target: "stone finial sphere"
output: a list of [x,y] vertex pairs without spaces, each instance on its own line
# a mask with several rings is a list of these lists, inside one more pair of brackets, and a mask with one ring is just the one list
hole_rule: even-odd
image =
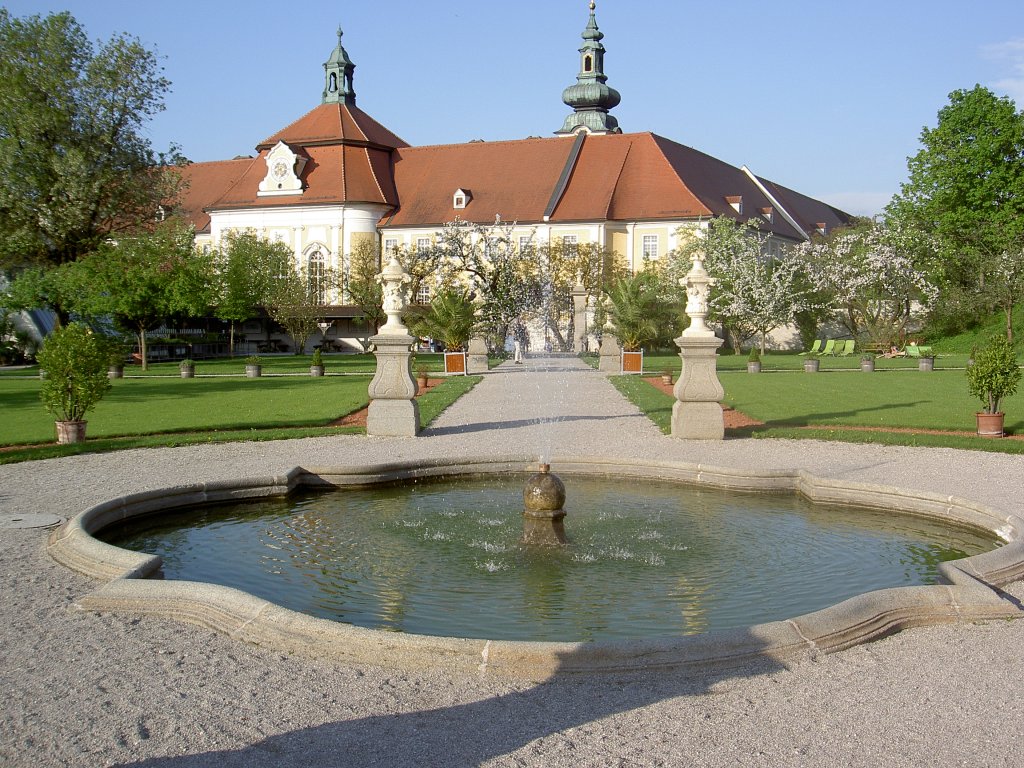
[[556,512],[563,508],[566,496],[564,484],[557,476],[544,469],[530,477],[525,484],[523,494],[525,507],[527,512]]

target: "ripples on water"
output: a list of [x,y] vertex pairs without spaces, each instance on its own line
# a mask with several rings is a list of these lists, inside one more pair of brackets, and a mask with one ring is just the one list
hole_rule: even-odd
[[303,494],[282,499],[203,507],[103,533],[105,538],[121,546],[162,555],[165,577],[205,581],[236,587],[298,611],[375,628],[450,636],[548,640],[578,640],[676,635],[755,624],[810,612],[871,589],[933,582],[939,562],[991,549],[997,542],[992,537],[907,516],[816,505],[788,496],[735,495],[658,482],[568,477],[566,529],[573,544],[562,549],[536,551],[520,547],[523,476],[415,483],[399,487]]

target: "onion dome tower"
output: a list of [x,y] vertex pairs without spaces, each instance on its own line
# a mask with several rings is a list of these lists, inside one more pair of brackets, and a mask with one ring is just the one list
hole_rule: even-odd
[[622,133],[617,121],[608,111],[620,103],[621,97],[616,90],[606,85],[607,78],[603,69],[605,49],[601,42],[604,36],[597,26],[595,15],[595,1],[591,0],[589,22],[582,34],[583,45],[579,50],[581,57],[581,65],[576,84],[570,86],[562,92],[563,102],[574,109],[574,113],[567,117],[562,127],[556,134],[567,135],[582,132],[597,134]]

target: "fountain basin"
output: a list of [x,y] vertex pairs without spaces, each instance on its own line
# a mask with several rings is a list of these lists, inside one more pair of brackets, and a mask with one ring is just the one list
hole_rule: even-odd
[[283,495],[298,487],[355,487],[427,477],[530,472],[535,466],[523,459],[485,461],[438,461],[292,471],[284,476],[174,488],[112,500],[80,513],[52,535],[49,549],[55,559],[82,572],[112,581],[78,601],[84,609],[161,614],[201,624],[258,645],[359,663],[452,667],[540,679],[559,672],[605,671],[637,668],[733,666],[765,657],[782,660],[838,650],[915,625],[1016,616],[1020,611],[992,588],[1024,575],[1024,556],[1019,539],[1020,521],[969,501],[817,478],[798,472],[745,472],[672,462],[637,462],[565,459],[552,461],[563,477],[580,474],[669,480],[718,488],[800,493],[809,499],[894,510],[992,531],[1008,544],[982,555],[942,564],[938,570],[946,584],[878,590],[813,613],[739,629],[683,637],[584,643],[535,642],[435,637],[370,630],[299,614],[235,589],[193,582],[158,581],[141,578],[159,571],[161,559],[103,544],[91,534],[117,521],[154,512],[209,502]]

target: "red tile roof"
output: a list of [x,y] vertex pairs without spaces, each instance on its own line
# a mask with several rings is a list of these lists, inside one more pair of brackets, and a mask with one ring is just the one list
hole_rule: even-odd
[[[813,232],[820,221],[831,229],[850,221],[844,212],[774,183],[752,177],[746,172],[691,148],[650,133],[587,135],[574,155],[579,137],[534,138],[526,140],[411,147],[353,105],[325,103],[261,143],[257,159],[193,164],[182,172],[191,183],[183,204],[200,231],[209,227],[208,209],[264,207],[273,208],[311,204],[376,203],[391,206],[395,210],[381,220],[381,227],[438,227],[456,218],[490,224],[498,214],[506,221],[541,223],[547,212],[552,223],[675,220],[724,215],[745,220],[764,208],[777,207],[789,213],[805,232]],[[305,188],[302,195],[257,196],[258,185],[266,175],[265,154],[280,140],[309,159],[302,173]],[[803,237],[783,215],[773,215],[771,224],[762,220],[761,227],[796,240]],[[453,194],[457,189],[472,190],[472,198],[465,209],[453,209]],[[738,213],[728,200],[743,199],[743,214]]]
[[360,109],[351,104],[333,103],[318,106],[294,122],[257,145],[257,150],[263,151],[282,141],[292,146],[310,146],[319,144],[364,143],[388,148],[405,147],[409,145]]
[[[700,152],[651,133],[587,135],[563,193],[550,214],[550,222],[675,220],[723,215],[746,220],[753,212],[774,205],[746,172]],[[402,148],[395,151],[395,181],[400,203],[398,211],[382,220],[383,227],[436,227],[454,218],[452,195],[457,188],[474,190],[472,202],[458,213],[462,219],[479,223],[492,222],[496,214],[508,221],[539,224],[571,155],[572,139],[560,138]],[[797,223],[827,221],[835,227],[848,218],[841,211],[776,185],[765,184],[780,206],[790,202],[801,211]],[[772,223],[763,226],[791,239],[803,238],[782,216],[775,216]],[[742,198],[747,213],[741,216],[725,198]]]
[[210,217],[206,210],[214,202],[223,195],[225,191],[237,182],[256,161],[252,158],[241,158],[236,160],[195,163],[171,170],[179,173],[183,182],[183,189],[177,208],[195,227],[198,233],[209,232]]

